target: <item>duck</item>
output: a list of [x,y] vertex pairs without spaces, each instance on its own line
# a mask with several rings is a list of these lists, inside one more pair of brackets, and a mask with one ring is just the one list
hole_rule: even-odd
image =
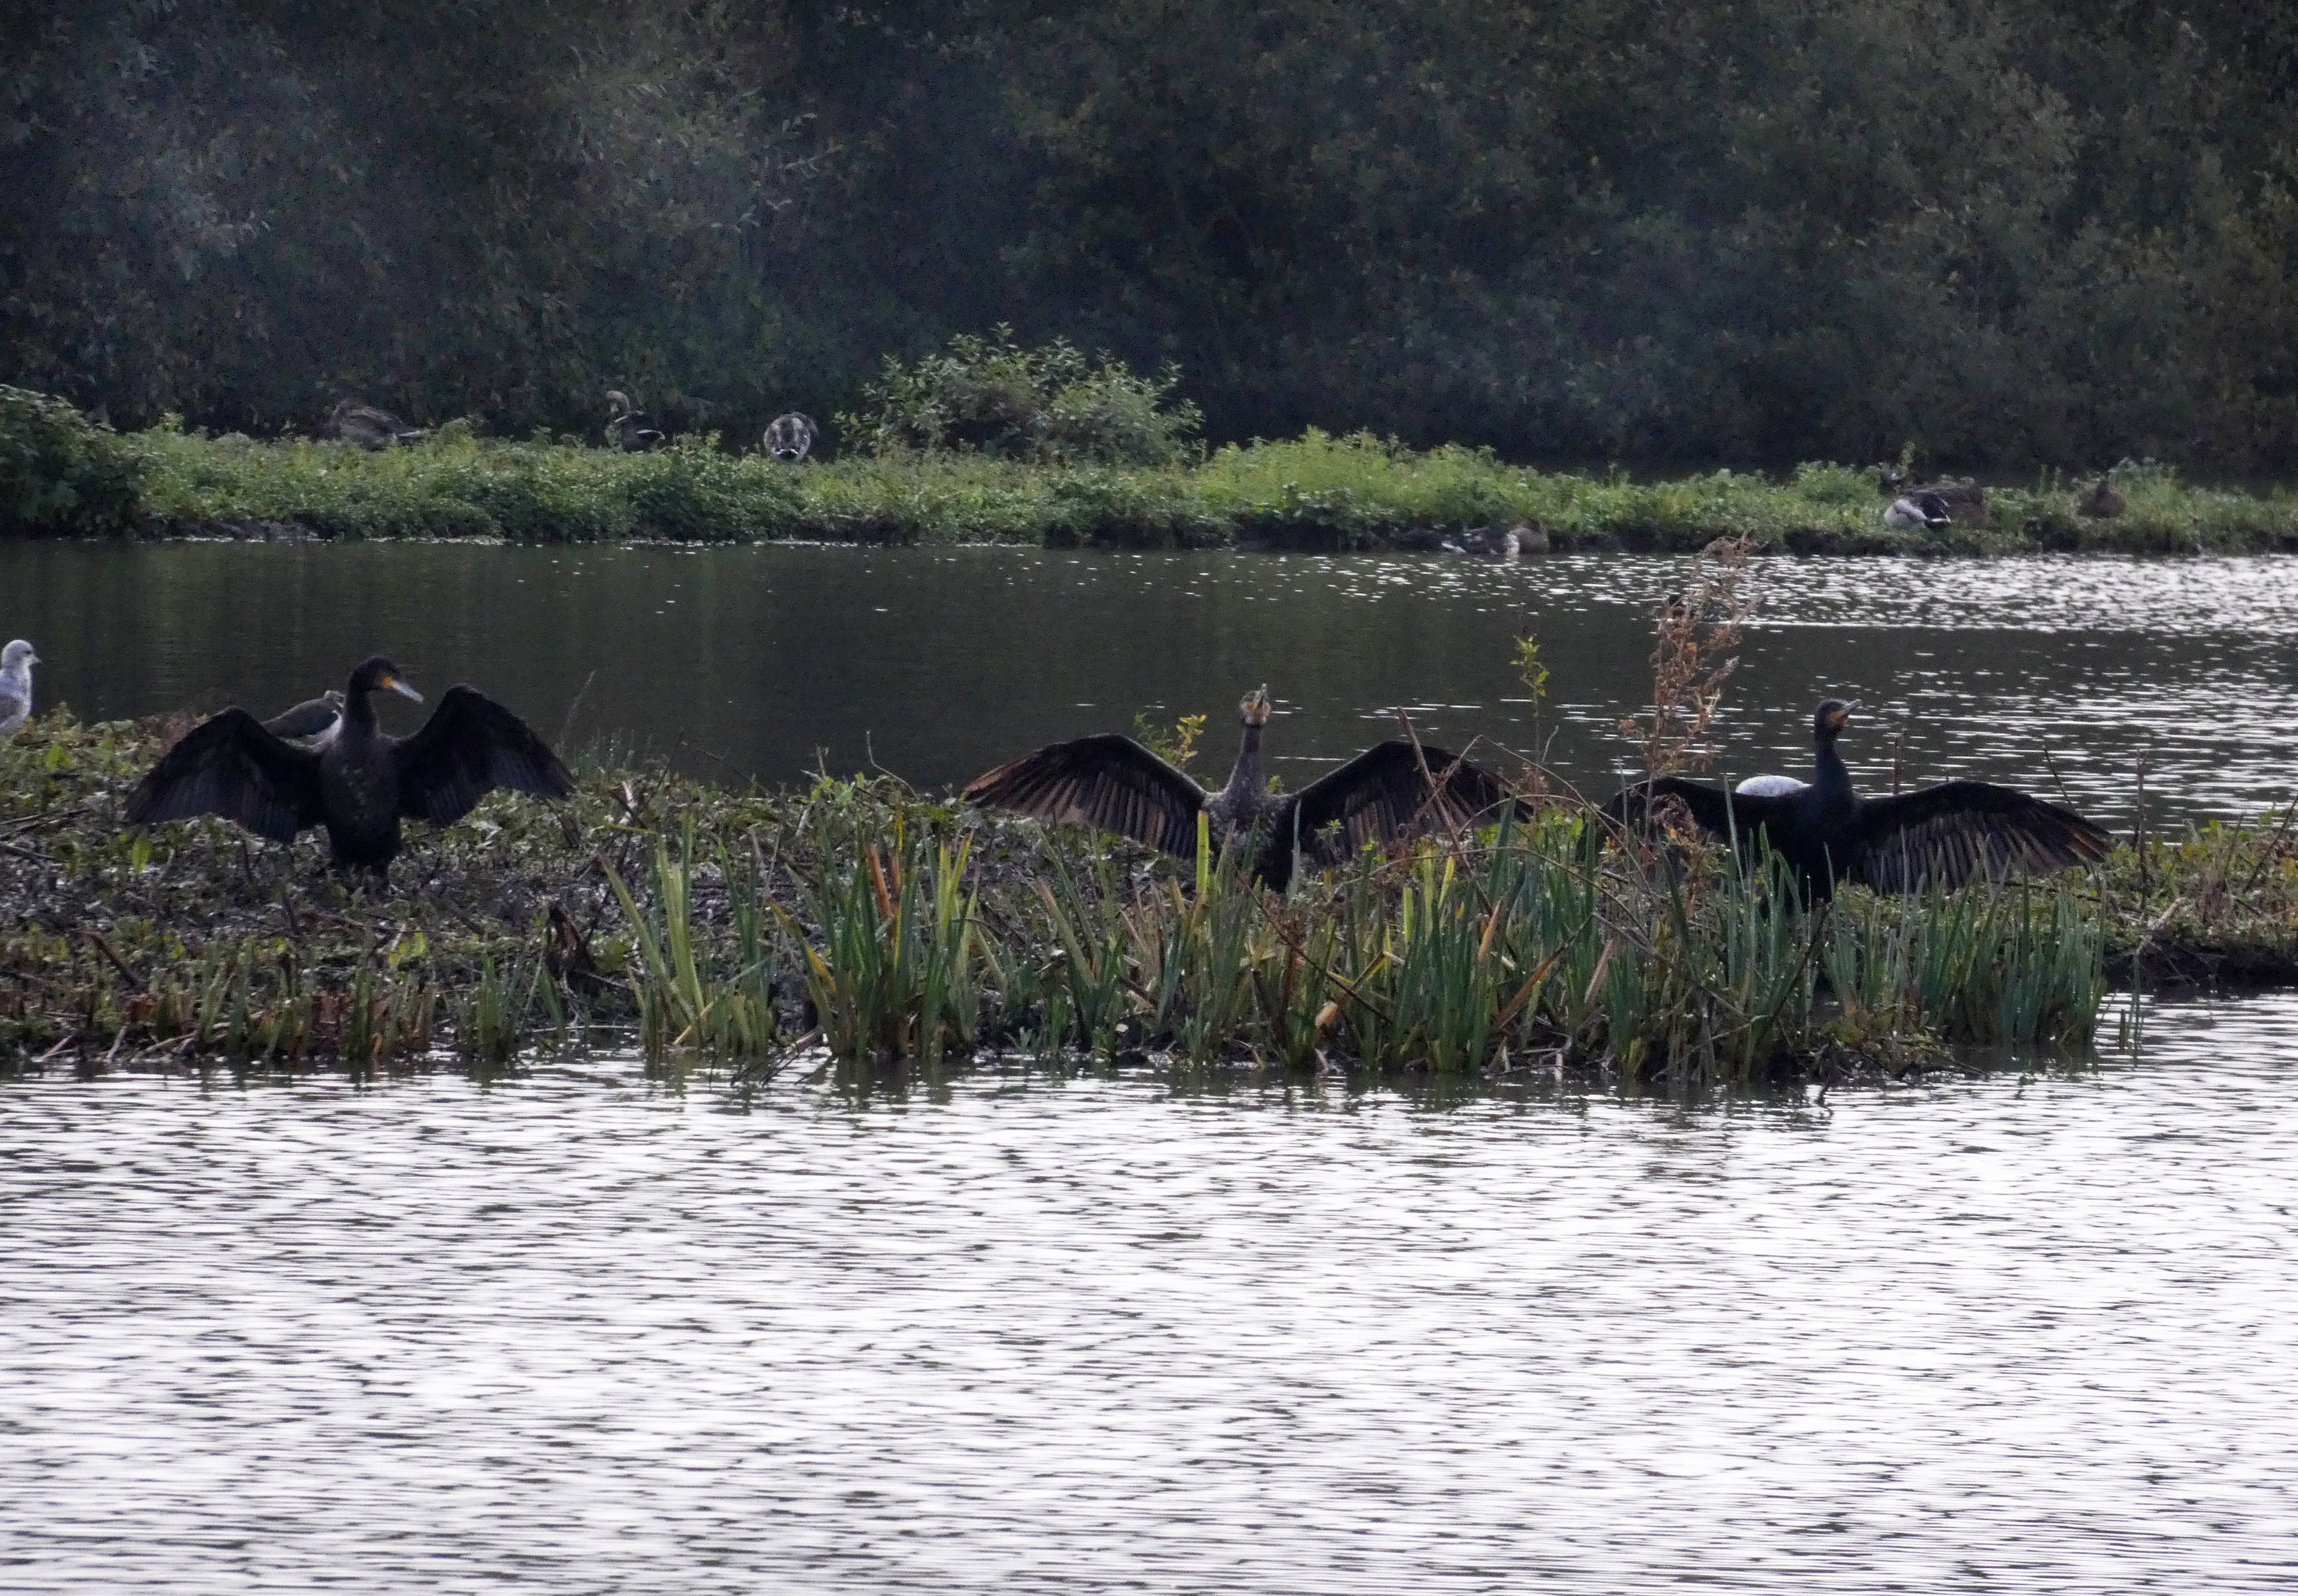
[[2090,518],[2111,518],[2120,516],[2126,507],[2124,496],[2112,486],[2110,473],[2101,475],[2096,482],[2079,497],[2076,506],[2079,515]]
[[663,441],[664,434],[650,425],[644,412],[634,408],[627,394],[618,390],[608,390],[605,396],[610,407],[610,415],[604,429],[608,446],[631,451],[649,450]]
[[1923,494],[1936,495],[1959,524],[1975,526],[1988,525],[1988,502],[1985,490],[1971,478],[1941,479],[1927,484],[1912,483],[1897,467],[1881,467],[1879,479],[1881,491],[1887,498],[1920,500]]
[[773,459],[783,463],[797,464],[806,458],[817,436],[816,426],[810,418],[800,412],[790,412],[776,418],[765,429],[763,440],[765,450]]
[[339,401],[329,414],[328,427],[335,438],[369,451],[381,451],[397,443],[414,442],[428,435],[427,429],[415,428],[390,412],[347,398]]
[[1952,515],[1947,502],[1936,492],[1922,492],[1898,497],[1886,509],[1883,516],[1884,525],[1896,530],[1937,530],[1952,525]]
[[11,640],[0,652],[0,739],[11,738],[27,724],[32,713],[33,695],[31,667],[40,663],[29,640]]
[[963,801],[1053,821],[1089,824],[1186,859],[1196,856],[1199,815],[1204,816],[1217,850],[1237,845],[1252,861],[1254,879],[1277,892],[1290,887],[1298,860],[1328,868],[1370,843],[1385,843],[1431,829],[1458,830],[1498,809],[1530,813],[1495,776],[1441,748],[1406,739],[1391,739],[1362,752],[1294,794],[1269,792],[1261,742],[1273,707],[1264,685],[1239,702],[1242,743],[1226,785],[1210,793],[1182,771],[1129,737],[1109,732],[1054,743],[988,772],[963,789]]
[[330,689],[319,697],[301,702],[262,724],[265,730],[292,743],[314,750],[330,741],[341,731],[345,697],[342,690]]
[[1790,865],[1806,900],[1824,902],[1839,884],[1858,884],[1883,893],[1905,893],[2005,875],[2017,869],[2043,873],[2103,860],[2113,846],[2110,833],[2072,811],[2007,787],[1968,780],[1949,781],[1882,798],[1858,796],[1836,745],[1859,703],[1828,698],[1814,711],[1814,775],[1808,784],[1781,777],[1756,778],[1774,784],[1751,792],[1747,782],[1733,791],[1673,776],[1633,784],[1603,806],[1608,819],[1639,829],[1672,800],[1706,836],[1753,855],[1766,845]]
[[442,827],[464,816],[488,790],[499,786],[547,798],[568,798],[574,784],[562,763],[523,720],[497,701],[464,684],[449,689],[423,728],[409,738],[382,732],[371,695],[388,690],[420,704],[422,697],[389,657],[378,655],[364,659],[349,678],[336,732],[316,748],[298,747],[240,707],[228,707],[191,730],[166,753],[129,797],[125,814],[129,824],[151,824],[203,815],[219,815],[267,838],[285,842],[310,826],[325,827],[335,866],[347,872],[368,872],[387,889],[389,864],[401,849],[401,818],[421,818]]

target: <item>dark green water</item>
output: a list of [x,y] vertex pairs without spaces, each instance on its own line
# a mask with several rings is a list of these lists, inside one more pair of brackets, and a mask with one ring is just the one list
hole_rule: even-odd
[[[1613,727],[1649,697],[1649,607],[1678,580],[1678,561],[1622,556],[1558,557],[1500,567],[1452,558],[795,548],[558,550],[444,545],[13,544],[0,546],[0,636],[29,636],[40,650],[39,703],[102,718],[240,701],[267,713],[335,683],[369,650],[389,651],[426,690],[466,680],[509,702],[547,736],[621,740],[699,773],[796,780],[820,757],[839,773],[870,764],[938,788],[1054,738],[1128,726],[1136,712],[1211,714],[1207,765],[1225,770],[1236,698],[1264,681],[1278,699],[1277,767],[1294,782],[1394,730],[1400,704],[1432,740],[1523,749],[1552,733],[1552,763],[1578,783],[1606,786],[1627,759]],[[2298,637],[2298,566],[2269,558],[2157,562],[2036,558],[2003,561],[1773,561],[1758,569],[1759,613],[1724,719],[1732,774],[1806,765],[1810,704],[1831,691],[1867,701],[1847,754],[1865,781],[1888,787],[1896,748],[1910,781],[1963,773],[2063,790],[2105,820],[2127,824],[2141,755],[2159,814],[2250,810],[2298,790],[2292,641]],[[1537,632],[1554,676],[1542,728],[1509,663],[1516,636]],[[401,730],[421,711],[389,706]]]

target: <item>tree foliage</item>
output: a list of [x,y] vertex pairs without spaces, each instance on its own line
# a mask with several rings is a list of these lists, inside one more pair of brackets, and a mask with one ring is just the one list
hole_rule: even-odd
[[2234,0],[1435,0],[1393,8],[1308,0],[921,0],[917,4],[608,6],[597,1],[389,0],[354,13],[255,0],[93,0],[70,9],[0,0],[12,58],[0,81],[0,339],[9,378],[140,421],[173,409],[206,426],[306,426],[346,392],[430,421],[468,411],[500,430],[596,429],[601,391],[620,386],[674,425],[747,430],[781,409],[854,409],[888,351],[913,363],[1004,321],[1029,346],[1108,349],[1138,370],[1177,363],[1217,438],[1355,427],[1538,457],[1888,458],[1910,439],[1938,463],[2086,465],[2144,455],[2219,469],[2287,469],[2298,449],[2298,12]]

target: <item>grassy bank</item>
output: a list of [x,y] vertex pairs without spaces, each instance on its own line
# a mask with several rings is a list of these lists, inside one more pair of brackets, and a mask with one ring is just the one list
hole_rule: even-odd
[[2044,550],[2177,553],[2298,550],[2298,498],[2197,489],[2155,467],[2127,467],[2115,478],[2128,507],[2112,520],[2087,519],[2076,512],[2076,483],[2051,480],[1993,492],[1988,525],[1912,533],[1886,529],[1873,469],[1809,465],[1783,479],[1725,471],[1663,482],[1531,470],[1463,448],[1413,452],[1369,438],[1325,435],[1219,449],[1187,464],[1137,467],[1032,466],[979,454],[943,451],[858,455],[793,467],[688,439],[653,454],[625,454],[570,442],[484,441],[456,423],[420,443],[376,453],[304,441],[260,442],[162,429],[121,436],[51,415],[46,446],[0,447],[0,531],[330,538],[466,537],[576,542],[641,538],[704,542],[805,539],[882,543],[990,542],[1060,546],[1282,547],[1318,550],[1434,547],[1448,533],[1489,527],[1539,527],[1553,550],[1687,550],[1731,533],[1769,551],[1995,553]]
[[155,723],[79,727],[51,716],[0,752],[0,1059],[91,1067],[207,1063],[269,1066],[329,1059],[361,1068],[451,1055],[492,1064],[531,1047],[600,1040],[762,1071],[816,1048],[841,1060],[943,1062],[989,1052],[1484,1074],[1534,1070],[1677,1091],[1905,1071],[1968,1043],[2079,1047],[2091,1038],[2110,971],[2129,975],[2139,947],[2158,979],[2198,948],[2252,950],[2217,972],[2298,974],[2298,866],[2288,826],[2207,834],[2122,856],[2099,878],[1900,901],[1849,896],[1824,918],[1777,914],[1730,872],[1624,857],[1576,815],[1550,810],[1535,825],[1360,864],[1276,898],[1219,871],[946,806],[883,781],[771,793],[704,787],[657,771],[591,771],[574,802],[552,807],[497,795],[461,825],[415,837],[384,897],[352,896],[324,868],[316,835],[289,852],[213,821],[135,832],[117,822],[123,794],[176,728]]

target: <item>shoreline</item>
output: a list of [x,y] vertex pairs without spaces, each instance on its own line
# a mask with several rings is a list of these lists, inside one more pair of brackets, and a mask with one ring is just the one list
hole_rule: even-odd
[[0,429],[24,426],[0,500],[15,507],[0,536],[186,536],[298,542],[483,539],[525,543],[812,542],[867,545],[1017,544],[1053,548],[1277,550],[1327,552],[1487,548],[1516,533],[1527,558],[1547,551],[1691,552],[1721,537],[1747,539],[1753,552],[1798,555],[2211,554],[2298,552],[2298,494],[2279,487],[2263,494],[2189,485],[2163,466],[2124,461],[2112,474],[2123,508],[2108,519],[2084,516],[2078,504],[2096,470],[1987,490],[1984,525],[1963,517],[1939,530],[1886,528],[1878,467],[1810,464],[1783,474],[1721,469],[1657,481],[1511,465],[1488,451],[1451,445],[1420,451],[1363,434],[1225,445],[1171,467],[1030,466],[964,451],[848,456],[793,466],[722,450],[715,434],[682,438],[651,452],[622,453],[571,438],[495,441],[452,421],[420,442],[370,451],[335,442],[207,435],[168,426],[124,435],[90,423],[56,401],[0,407]]

